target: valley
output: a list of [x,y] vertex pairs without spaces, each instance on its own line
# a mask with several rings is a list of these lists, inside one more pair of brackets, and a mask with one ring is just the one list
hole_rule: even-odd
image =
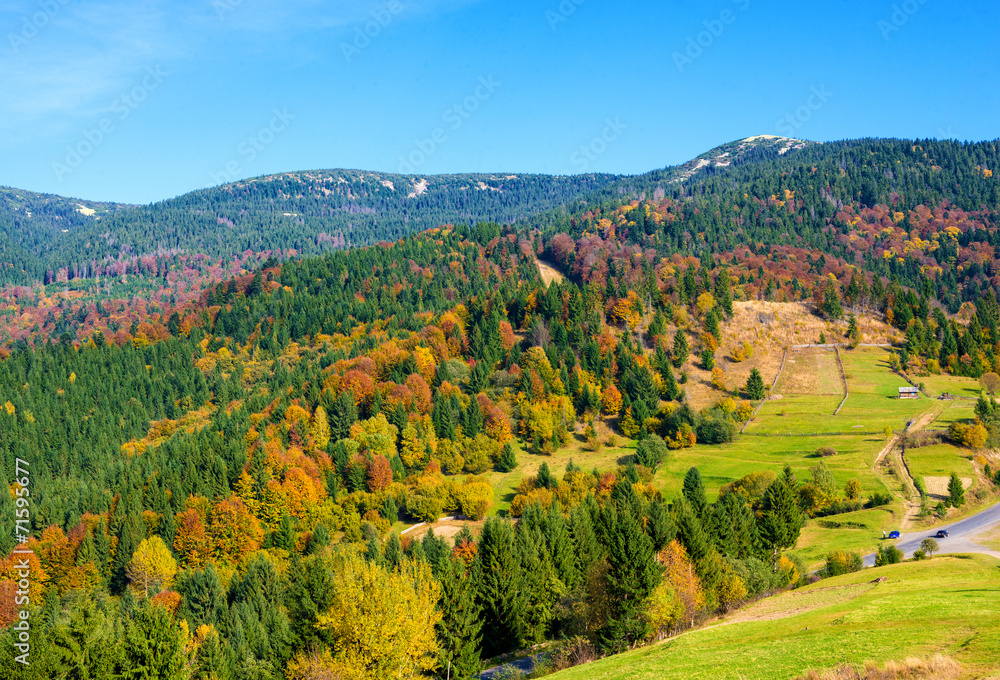
[[[287,173],[241,181],[147,206],[107,205],[4,189],[0,211],[4,286],[0,291],[0,455],[11,493],[0,493],[0,663],[13,664],[16,620],[26,610],[38,627],[31,677],[115,677],[154,638],[163,646],[147,662],[174,664],[192,678],[302,680],[378,677],[476,677],[483,668],[541,653],[532,677],[723,677],[800,677],[811,669],[943,654],[967,677],[981,677],[996,646],[989,604],[996,595],[995,510],[1000,494],[1000,311],[994,274],[1000,266],[1000,194],[988,169],[1000,160],[996,144],[870,139],[815,144],[757,135],[719,147],[687,164],[635,176],[453,175],[418,177],[337,170]],[[14,607],[22,550],[30,550],[30,609]],[[941,527],[954,527],[956,540],[925,551],[920,541]]]

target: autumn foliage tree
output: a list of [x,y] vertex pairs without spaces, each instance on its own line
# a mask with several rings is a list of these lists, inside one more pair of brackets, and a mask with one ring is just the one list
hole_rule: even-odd
[[126,572],[130,583],[134,590],[148,596],[150,590],[169,586],[177,572],[177,565],[169,549],[159,536],[152,536],[141,541],[128,565]]
[[434,626],[442,616],[435,606],[440,596],[440,587],[434,579],[426,562],[404,561],[398,568],[391,571],[367,560],[355,550],[347,549],[336,554],[332,563],[333,593],[329,607],[316,617],[316,627],[330,637],[334,658],[359,677],[376,678],[416,678],[433,669],[437,662],[437,643]]

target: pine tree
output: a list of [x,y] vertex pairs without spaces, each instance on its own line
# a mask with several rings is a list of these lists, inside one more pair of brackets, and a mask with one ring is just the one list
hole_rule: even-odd
[[506,442],[503,447],[502,451],[495,464],[496,470],[503,473],[507,473],[512,471],[518,466],[515,453],[510,442]]
[[513,530],[509,522],[491,516],[486,522],[479,540],[474,571],[477,599],[482,608],[484,653],[489,656],[510,651],[519,647],[525,638],[526,594],[523,589],[524,578],[519,558],[515,550]]
[[618,509],[610,508],[608,512],[606,592],[609,610],[607,623],[596,633],[603,649],[610,651],[622,651],[648,635],[649,624],[644,615],[645,600],[662,579],[662,567],[656,562],[651,539],[643,532],[638,520],[627,506],[619,505]]
[[465,567],[460,561],[445,557],[438,577],[441,587],[440,609],[443,617],[436,625],[438,644],[439,671],[450,673],[450,677],[462,680],[475,678],[482,669],[480,650],[482,643],[481,631],[483,627],[482,610],[475,597],[476,592],[466,574]]
[[757,368],[753,368],[747,381],[745,387],[746,392],[749,398],[754,401],[759,401],[765,398],[766,392],[766,387],[761,374]]
[[690,503],[693,510],[698,517],[702,516],[707,506],[707,499],[706,494],[699,470],[695,467],[691,467],[687,472],[684,479],[682,493],[686,500]]
[[793,547],[798,539],[802,524],[802,518],[796,503],[794,495],[784,480],[779,478],[772,483],[764,495],[761,510],[760,530],[762,539],[776,560],[779,550]]
[[724,311],[727,317],[731,317],[733,313],[733,303],[730,277],[727,269],[722,267],[716,279],[715,291],[714,295],[720,308]]
[[678,329],[674,336],[672,355],[672,362],[674,367],[680,369],[687,360],[690,352],[690,346],[687,339],[686,334],[683,329]]

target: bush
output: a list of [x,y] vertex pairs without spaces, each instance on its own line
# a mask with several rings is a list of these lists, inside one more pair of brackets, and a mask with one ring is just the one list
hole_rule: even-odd
[[865,503],[859,499],[853,500],[835,499],[824,506],[814,511],[813,516],[818,517],[828,516],[858,511],[864,508]]
[[886,545],[878,548],[876,556],[875,566],[881,566],[889,564],[895,564],[901,562],[903,558],[903,553],[895,545]]
[[832,447],[827,446],[823,447],[817,448],[814,454],[815,457],[830,457],[836,455],[837,451]]
[[636,447],[635,460],[637,464],[648,468],[654,471],[663,461],[667,455],[668,449],[663,439],[656,435],[652,435],[638,443]]
[[736,424],[729,416],[719,409],[711,409],[700,416],[696,428],[697,442],[711,444],[718,444],[730,442],[735,436],[737,429]]
[[869,498],[867,504],[869,508],[881,507],[889,504],[892,500],[891,494],[884,492],[874,492]]
[[827,556],[826,565],[823,570],[825,576],[836,576],[859,571],[863,566],[863,558],[859,553],[848,551],[834,551]]

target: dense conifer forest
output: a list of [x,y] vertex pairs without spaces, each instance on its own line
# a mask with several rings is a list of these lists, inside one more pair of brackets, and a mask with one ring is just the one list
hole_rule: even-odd
[[[710,371],[735,301],[806,301],[818,315],[846,323],[845,344],[858,344],[857,317],[881,318],[906,336],[894,355],[901,366],[974,377],[1000,370],[997,145],[932,141],[863,140],[797,147],[726,145],[687,178],[683,167],[631,178],[441,177],[411,199],[414,178],[345,172],[343,183],[321,174],[299,173],[230,185],[143,208],[107,206],[100,222],[61,212],[73,239],[51,250],[11,236],[22,218],[9,204],[3,216],[11,274],[0,298],[0,461],[5,479],[14,480],[27,460],[31,476],[0,499],[0,663],[27,678],[264,678],[474,677],[487,659],[556,639],[581,660],[646,644],[805,578],[807,568],[790,554],[806,518],[887,504],[888,498],[835,487],[822,460],[807,479],[763,466],[709,497],[697,466],[689,468],[677,497],[665,497],[652,481],[658,467],[691,446],[731,442],[766,389],[759,373],[703,408],[694,408],[686,394],[692,362]],[[593,452],[606,445],[605,433],[637,443],[631,453],[602,468],[571,464],[525,476],[500,514],[490,477],[582,441]],[[15,662],[19,549],[30,548],[31,666]],[[457,514],[473,522],[453,537],[401,533],[406,526]],[[984,402],[980,419],[986,438],[1000,440],[1000,416]],[[539,273],[539,259],[563,274],[547,284]]]

